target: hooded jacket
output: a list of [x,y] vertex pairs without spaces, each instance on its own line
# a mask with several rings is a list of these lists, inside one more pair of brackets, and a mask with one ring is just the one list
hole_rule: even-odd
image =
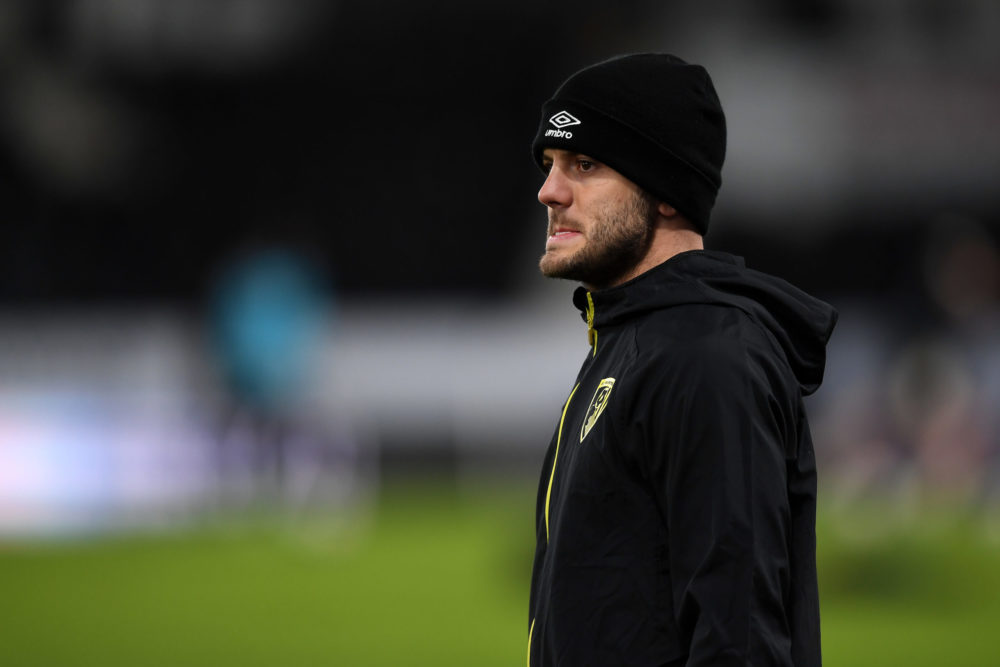
[[592,293],[580,287],[573,296],[587,321],[591,348],[564,407],[543,464],[536,507],[537,544],[531,584],[528,667],[609,665],[820,666],[819,614],[815,559],[816,474],[813,447],[801,398],[817,389],[823,378],[826,343],[837,319],[835,310],[779,279],[746,268],[740,258],[717,252],[683,252],[622,286]]

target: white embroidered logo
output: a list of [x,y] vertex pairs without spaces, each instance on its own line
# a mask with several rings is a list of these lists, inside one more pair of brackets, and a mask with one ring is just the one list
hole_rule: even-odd
[[549,123],[558,129],[548,129],[543,135],[547,137],[553,137],[569,139],[573,137],[573,132],[562,128],[581,124],[581,121],[567,111],[563,110],[556,113],[549,119]]
[[553,115],[548,121],[558,129],[561,129],[568,126],[578,125],[582,122],[567,111],[560,111]]

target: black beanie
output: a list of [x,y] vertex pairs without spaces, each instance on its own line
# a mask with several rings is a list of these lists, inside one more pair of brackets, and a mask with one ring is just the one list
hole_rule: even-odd
[[637,54],[618,57],[580,70],[567,79],[543,106],[540,124],[532,145],[533,158],[541,166],[543,149],[549,147],[583,153],[608,165],[634,182],[656,198],[671,205],[691,221],[703,235],[707,230],[711,210],[721,183],[721,170],[725,155],[726,137],[725,117],[711,80],[705,68],[666,54]]

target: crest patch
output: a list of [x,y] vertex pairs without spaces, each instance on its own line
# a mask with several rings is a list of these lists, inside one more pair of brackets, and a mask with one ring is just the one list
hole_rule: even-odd
[[604,410],[607,404],[612,389],[615,382],[615,378],[608,377],[601,380],[590,403],[583,422],[580,435],[581,443],[589,433]]

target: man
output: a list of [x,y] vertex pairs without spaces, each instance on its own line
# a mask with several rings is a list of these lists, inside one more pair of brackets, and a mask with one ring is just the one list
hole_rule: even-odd
[[537,197],[549,210],[548,238],[540,266],[543,274],[582,282],[573,299],[587,323],[590,349],[562,411],[544,462],[537,498],[537,544],[531,586],[528,667],[608,665],[755,665],[820,665],[818,599],[815,560],[815,470],[813,450],[802,399],[822,382],[826,343],[836,321],[835,310],[780,280],[745,268],[741,258],[704,250],[702,241],[718,188],[725,149],[725,120],[707,71],[669,55],[643,54],[612,59],[575,73],[544,106],[532,154],[547,175]]

